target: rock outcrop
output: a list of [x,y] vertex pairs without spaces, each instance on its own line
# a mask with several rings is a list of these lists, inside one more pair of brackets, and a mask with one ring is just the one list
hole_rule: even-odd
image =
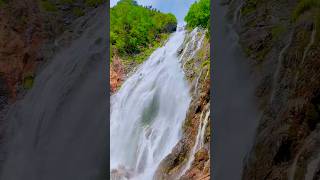
[[2,86],[6,87],[6,93],[1,95],[7,95],[7,99],[14,101],[16,98],[18,89],[28,77],[32,77],[37,63],[42,60],[38,50],[45,38],[43,27],[43,20],[41,17],[39,7],[32,0],[22,1],[14,0],[16,1],[12,1],[0,8],[0,76],[4,81]]
[[[252,65],[252,69],[256,80],[256,95],[259,100],[259,107],[262,113],[254,144],[243,172],[243,179],[319,179],[320,173],[319,145],[320,139],[320,129],[319,125],[320,119],[319,97],[320,93],[320,46],[319,5],[314,1],[271,1],[233,0],[230,5],[231,14],[238,14],[235,24],[240,38],[239,42]],[[315,3],[301,11],[301,3]]]

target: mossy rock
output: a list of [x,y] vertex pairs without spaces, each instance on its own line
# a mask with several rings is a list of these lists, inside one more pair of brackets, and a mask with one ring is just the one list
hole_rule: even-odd
[[34,81],[34,77],[32,76],[26,76],[28,77],[24,78],[23,83],[23,88],[26,89],[31,89],[33,85]]

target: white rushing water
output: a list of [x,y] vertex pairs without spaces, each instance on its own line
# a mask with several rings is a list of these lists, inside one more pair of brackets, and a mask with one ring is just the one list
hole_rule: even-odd
[[[165,46],[158,48],[134,74],[126,80],[119,91],[111,97],[110,144],[111,171],[118,171],[119,176],[111,175],[111,179],[143,179],[145,180],[152,179],[155,172],[162,159],[168,155],[180,139],[182,134],[182,127],[190,101],[189,88],[177,56],[177,51],[182,44],[185,36],[185,31],[180,31],[172,34]],[[120,172],[126,172],[124,175]]]

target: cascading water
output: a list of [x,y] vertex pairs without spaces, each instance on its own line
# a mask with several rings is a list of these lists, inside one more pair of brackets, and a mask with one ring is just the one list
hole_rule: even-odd
[[270,102],[271,104],[274,100],[276,95],[277,89],[276,84],[277,86],[280,77],[279,77],[280,75],[284,59],[285,54],[290,46],[293,39],[293,31],[291,34],[290,32],[289,43],[280,51],[279,56],[275,73],[274,73],[272,85],[273,91],[272,90],[270,98]]
[[111,179],[152,179],[157,168],[161,160],[170,153],[181,137],[181,130],[190,102],[189,88],[180,64],[177,53],[179,48],[182,44],[185,36],[185,31],[179,31],[172,34],[165,46],[158,48],[134,74],[126,80],[119,91],[111,97],[110,141],[111,141],[110,147],[111,169]]
[[109,114],[107,108],[108,97],[106,91],[107,44],[106,19],[107,6],[103,5],[93,10],[88,14],[77,19],[72,27],[72,37],[63,35],[59,38],[67,45],[59,45],[59,49],[37,75],[33,86],[23,98],[11,107],[7,117],[8,125],[7,135],[8,141],[6,157],[0,177],[4,180],[59,180],[76,180],[103,179],[105,170],[107,164],[106,159],[106,120]]

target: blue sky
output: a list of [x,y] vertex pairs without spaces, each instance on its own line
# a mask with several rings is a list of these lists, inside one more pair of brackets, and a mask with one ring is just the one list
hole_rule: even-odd
[[[197,1],[195,0],[135,0],[137,1],[139,5],[144,5],[142,6],[151,5],[155,8],[165,13],[173,13],[176,17],[178,21],[178,25],[182,25],[185,24],[184,20],[183,20],[189,9],[189,8],[193,2]],[[111,7],[115,5],[120,0],[110,0],[110,5]]]

